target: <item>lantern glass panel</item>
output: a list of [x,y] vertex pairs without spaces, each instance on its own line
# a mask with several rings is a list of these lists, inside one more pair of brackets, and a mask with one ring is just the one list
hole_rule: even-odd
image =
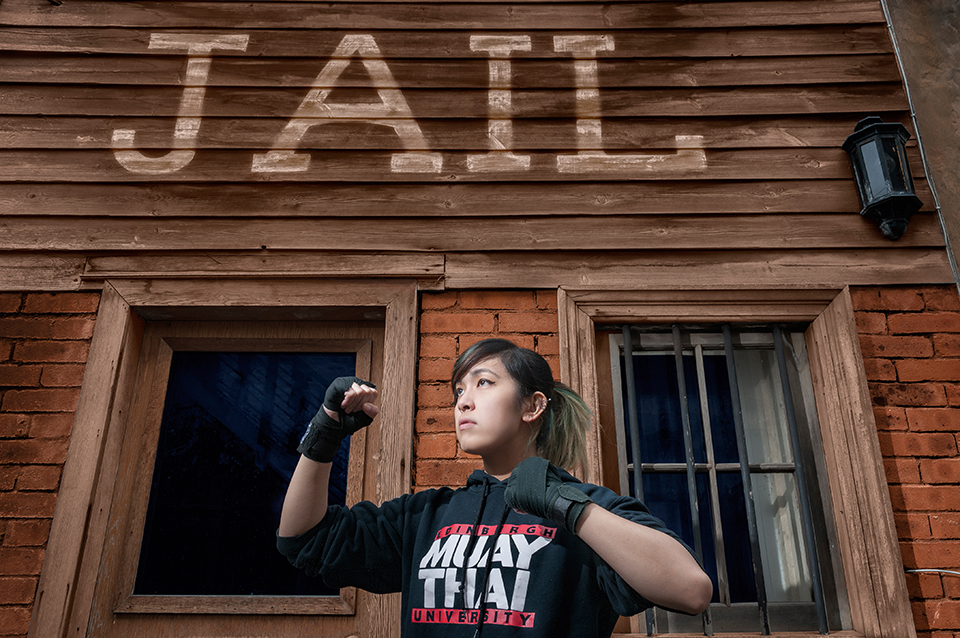
[[900,192],[910,190],[909,177],[907,173],[907,163],[903,154],[903,146],[897,143],[897,139],[885,137],[880,139],[883,149],[882,157],[884,157],[888,165],[886,171],[890,185],[893,191]]
[[889,185],[884,168],[884,161],[878,147],[878,138],[874,137],[860,144],[861,155],[863,159],[863,166],[866,178],[864,186],[865,204],[890,194]]

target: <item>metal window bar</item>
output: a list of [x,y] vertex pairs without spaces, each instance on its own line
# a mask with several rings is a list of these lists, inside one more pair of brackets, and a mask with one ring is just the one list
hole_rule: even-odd
[[[741,472],[762,635],[770,635],[768,600],[763,572],[751,474],[756,473],[796,473],[804,533],[820,633],[828,634],[825,606],[812,519],[800,454],[798,429],[784,351],[780,326],[773,326],[774,342],[789,427],[794,463],[749,463],[733,350],[730,325],[723,325],[724,351],[728,375],[740,463],[714,463],[712,437],[706,405],[702,346],[696,345],[693,352],[697,360],[698,383],[708,463],[696,463],[693,456],[692,432],[688,407],[679,325],[672,327],[678,387],[680,394],[686,463],[641,463],[639,444],[640,428],[637,406],[636,388],[632,364],[634,358],[632,332],[629,326],[623,326],[623,347],[627,388],[627,424],[630,429],[633,461],[628,469],[633,472],[634,493],[642,499],[642,472],[686,473],[693,521],[695,552],[703,559],[695,474],[706,472],[710,480],[711,508],[717,500],[716,472]],[[724,578],[723,536],[718,513],[714,508],[714,531],[718,560],[718,580]],[[647,609],[647,635],[656,635],[656,615]],[[709,609],[703,613],[703,635],[712,635],[712,620]]]
[[[770,635],[769,611],[762,563],[751,473],[752,468],[749,462],[745,431],[743,422],[738,383],[733,351],[731,332],[729,324],[724,324],[723,329],[725,364],[727,368],[738,453],[740,474],[744,495],[745,510],[748,526],[748,532],[751,551],[751,558],[761,622],[761,635]],[[793,470],[792,463],[789,470]]]
[[[634,380],[632,337],[630,327],[623,326],[624,369],[627,387],[628,421],[630,430],[631,452],[634,463],[633,480],[635,497],[639,500],[643,501],[642,468],[639,441],[640,437],[635,378]],[[648,608],[645,612],[645,618],[648,636],[654,636],[657,632],[655,612],[653,608]]]
[[824,635],[829,633],[822,588],[820,571],[808,492],[806,486],[796,415],[795,413],[783,345],[783,339],[780,327],[774,324],[773,329],[775,349],[783,392],[794,462],[796,469],[796,480],[801,506],[802,523],[811,578],[820,634]]
[[[679,326],[675,324],[672,327],[674,346],[674,357],[676,365],[677,380],[680,402],[685,454],[688,497],[693,530],[695,550],[702,563],[704,556],[700,528],[700,520],[693,445],[693,440],[691,428],[682,355],[681,339]],[[711,611],[709,605],[702,615],[704,635],[712,636],[713,632]]]

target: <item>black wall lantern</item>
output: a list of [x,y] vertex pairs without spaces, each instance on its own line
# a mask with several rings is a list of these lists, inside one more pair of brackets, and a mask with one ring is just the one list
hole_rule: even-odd
[[899,239],[906,230],[909,218],[922,206],[921,200],[917,197],[906,156],[905,144],[910,135],[901,123],[885,123],[880,117],[870,116],[857,123],[854,133],[847,137],[842,147],[849,155],[862,207],[861,215],[877,222],[884,236],[892,240]]

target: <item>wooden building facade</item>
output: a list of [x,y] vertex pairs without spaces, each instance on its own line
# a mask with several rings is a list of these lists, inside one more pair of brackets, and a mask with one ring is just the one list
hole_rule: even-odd
[[[137,589],[160,429],[180,352],[347,352],[358,370],[382,385],[382,417],[350,444],[344,498],[380,501],[416,489],[460,484],[478,462],[456,449],[448,379],[454,357],[479,338],[502,335],[547,356],[558,377],[582,393],[596,414],[586,478],[628,490],[626,366],[659,328],[679,334],[678,352],[703,360],[704,344],[731,325],[739,348],[762,326],[800,362],[798,403],[809,403],[810,475],[816,510],[831,636],[944,638],[960,633],[960,418],[960,307],[940,220],[914,139],[907,153],[924,206],[895,243],[863,217],[843,142],[861,118],[874,115],[915,128],[881,0],[564,1],[410,3],[393,1],[0,0],[0,635],[36,638],[76,636],[397,636],[398,598],[347,589],[324,596],[146,593]],[[757,636],[763,625],[751,601],[748,629],[728,611],[744,603],[728,592],[694,631],[677,619],[624,619],[618,634]],[[774,635],[797,637],[821,633],[806,596],[782,599],[786,621],[771,616]],[[715,494],[718,464],[710,460],[697,470]]]

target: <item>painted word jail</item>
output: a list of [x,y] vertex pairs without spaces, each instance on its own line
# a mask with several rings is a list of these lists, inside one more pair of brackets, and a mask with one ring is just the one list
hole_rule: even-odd
[[401,595],[328,585],[293,568],[276,550],[280,507],[299,456],[297,446],[333,378],[356,375],[379,386],[379,416],[344,442],[332,466],[328,502],[346,506],[463,485],[483,461],[457,443],[450,385],[454,360],[482,338],[501,337],[544,356],[555,377],[581,394],[592,412],[585,463],[573,469],[578,478],[639,499],[692,549],[713,584],[713,600],[701,615],[655,607],[618,621],[613,636],[948,638],[960,635],[960,309],[955,251],[959,227],[958,134],[950,120],[960,78],[942,62],[956,58],[955,7],[945,0],[510,0],[432,2],[341,0],[0,0],[0,635],[21,638],[215,638],[319,636],[400,637],[402,627],[534,637],[546,617],[529,602],[551,584],[536,576],[559,532],[547,524],[444,526],[414,566],[418,601],[406,617]]

